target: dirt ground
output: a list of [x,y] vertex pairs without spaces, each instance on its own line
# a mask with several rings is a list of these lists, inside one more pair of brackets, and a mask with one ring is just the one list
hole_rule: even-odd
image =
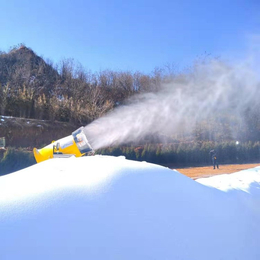
[[198,167],[180,168],[176,168],[176,170],[185,175],[193,179],[208,177],[215,176],[213,175],[227,174],[236,172],[260,166],[260,163],[256,164],[241,164],[225,165],[221,165],[220,164],[219,169],[213,169],[213,167],[212,166]]

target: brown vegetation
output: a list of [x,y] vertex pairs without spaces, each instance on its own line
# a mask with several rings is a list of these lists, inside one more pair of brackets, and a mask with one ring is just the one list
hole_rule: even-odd
[[65,59],[55,66],[50,61],[46,62],[29,48],[23,45],[18,45],[13,47],[8,53],[0,52],[0,114],[9,116],[40,119],[85,124],[89,123],[95,119],[100,117],[112,109],[120,104],[134,94],[146,92],[157,92],[161,87],[162,81],[172,76],[173,72],[160,69],[156,69],[150,75],[146,75],[140,72],[118,71],[106,70],[93,73],[85,70],[82,66],[71,59]]

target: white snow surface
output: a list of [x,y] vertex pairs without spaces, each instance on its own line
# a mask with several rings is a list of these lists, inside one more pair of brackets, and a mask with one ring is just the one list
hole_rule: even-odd
[[228,175],[223,175],[195,181],[177,172],[164,167],[148,163],[127,160],[123,157],[98,156],[52,159],[11,174],[0,177],[0,260],[31,259],[35,260],[70,259],[130,260],[140,259],[173,260],[177,259],[190,260],[247,260],[260,260],[260,167]]

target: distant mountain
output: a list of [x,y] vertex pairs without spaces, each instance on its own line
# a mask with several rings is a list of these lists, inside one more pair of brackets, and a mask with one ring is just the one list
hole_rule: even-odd
[[37,55],[29,48],[23,45],[17,48],[13,48],[9,53],[0,53],[0,82],[2,86],[10,83],[12,87],[20,87],[24,84],[32,86],[39,88],[45,92],[49,92],[59,77],[58,72],[50,65],[45,62],[42,58]]

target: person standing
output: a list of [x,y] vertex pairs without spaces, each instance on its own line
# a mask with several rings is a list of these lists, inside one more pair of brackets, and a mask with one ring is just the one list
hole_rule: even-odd
[[210,152],[211,158],[212,156],[213,169],[215,169],[217,167],[218,170],[219,168],[217,157],[217,154],[215,150],[211,150]]

